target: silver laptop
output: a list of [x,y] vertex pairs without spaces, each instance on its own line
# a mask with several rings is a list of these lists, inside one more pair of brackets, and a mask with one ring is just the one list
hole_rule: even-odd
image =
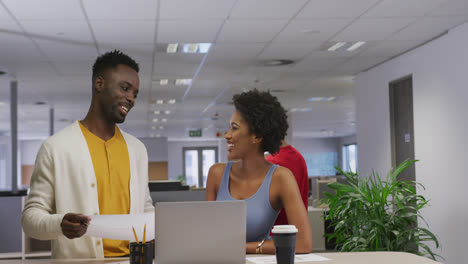
[[221,263],[226,264],[245,264],[246,236],[246,205],[244,201],[200,201],[198,202],[164,202],[156,203],[155,208],[155,239],[156,243],[155,252],[155,262],[158,264],[181,264],[185,263],[202,264],[217,264]]

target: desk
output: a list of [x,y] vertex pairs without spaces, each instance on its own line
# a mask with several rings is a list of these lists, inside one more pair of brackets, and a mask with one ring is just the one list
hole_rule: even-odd
[[[433,261],[427,258],[408,253],[400,252],[364,252],[354,253],[348,252],[350,253],[317,253],[317,255],[330,259],[329,261],[309,262],[302,262],[299,264],[360,264],[364,263],[369,264],[391,264],[400,263],[423,264],[435,264],[440,262]],[[30,259],[28,260],[0,260],[0,264],[67,264],[81,264],[85,263],[94,264],[101,264],[123,260],[128,260],[126,259],[96,260],[62,260],[40,259],[34,260]],[[248,255],[252,257],[257,255]],[[251,262],[246,262],[247,264]]]

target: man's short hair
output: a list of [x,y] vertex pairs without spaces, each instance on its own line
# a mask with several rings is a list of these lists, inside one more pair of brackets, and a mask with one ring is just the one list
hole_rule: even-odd
[[102,75],[105,71],[111,68],[116,68],[120,64],[125,65],[133,69],[137,72],[139,72],[139,66],[132,58],[118,50],[113,50],[113,51],[105,53],[98,57],[93,65],[92,80],[93,86],[97,77]]

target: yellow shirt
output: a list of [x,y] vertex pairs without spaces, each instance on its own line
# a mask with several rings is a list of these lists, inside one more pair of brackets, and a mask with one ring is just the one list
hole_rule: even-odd
[[[130,164],[128,151],[126,143],[118,127],[116,126],[114,136],[106,142],[92,133],[79,122],[80,127],[87,142],[88,148],[90,152],[95,172],[97,185],[99,206],[100,214],[104,215],[113,214],[129,214],[130,210],[130,194],[129,190],[130,172]],[[129,241],[103,239],[104,257],[113,257],[129,255]]]

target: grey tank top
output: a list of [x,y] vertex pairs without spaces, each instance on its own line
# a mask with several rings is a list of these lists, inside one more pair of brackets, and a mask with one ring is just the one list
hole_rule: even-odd
[[[272,165],[268,171],[262,184],[254,195],[245,200],[247,209],[247,226],[246,228],[247,242],[258,241],[265,239],[269,239],[269,233],[280,211],[275,211],[272,207],[269,200],[269,193],[272,176],[274,171],[278,165]],[[229,188],[229,178],[232,165],[232,162],[228,162],[225,167],[223,177],[218,191],[216,201],[230,200],[236,200],[230,195]]]

